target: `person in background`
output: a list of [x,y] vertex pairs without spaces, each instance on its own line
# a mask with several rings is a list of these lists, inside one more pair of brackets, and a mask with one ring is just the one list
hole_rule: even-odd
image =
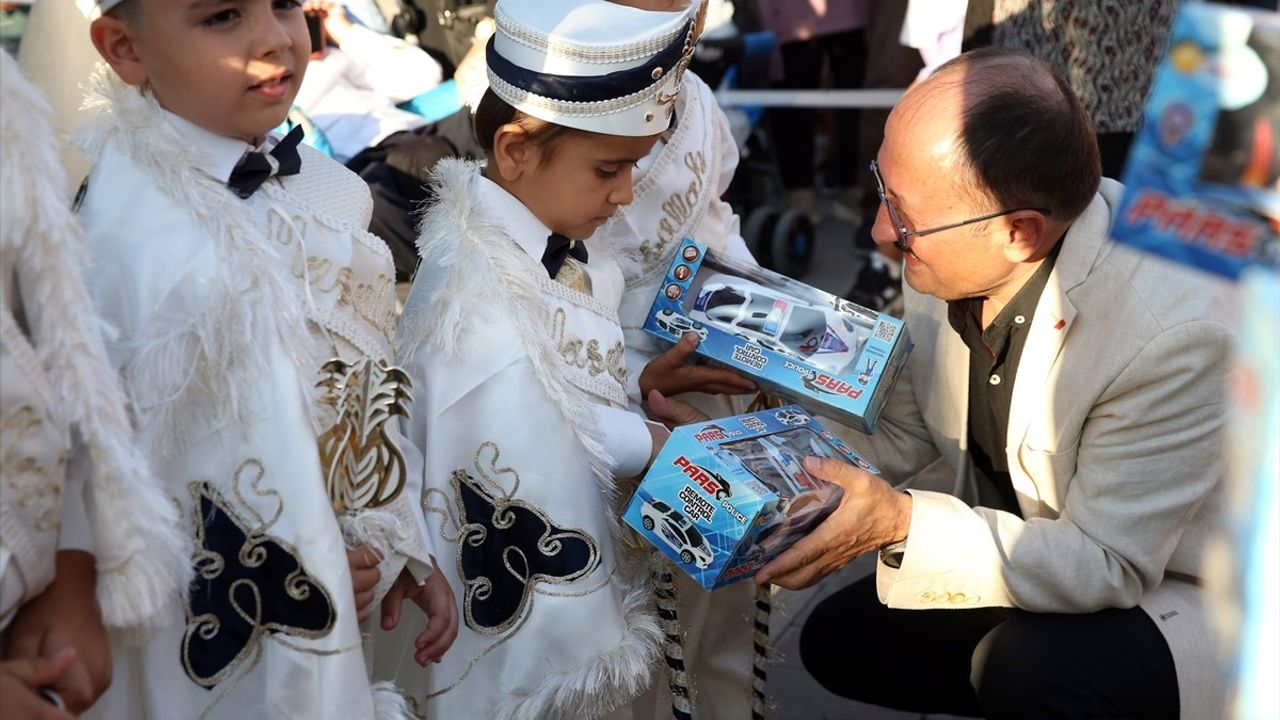
[[319,17],[326,45],[313,57],[295,103],[327,137],[336,158],[368,183],[374,203],[369,231],[386,241],[395,262],[397,281],[408,282],[416,266],[417,212],[428,198],[425,187],[431,169],[440,158],[479,155],[470,127],[470,114],[462,109],[434,122],[399,105],[435,88],[443,81],[441,65],[419,46],[352,21],[344,5],[336,0],[308,0],[304,10]]

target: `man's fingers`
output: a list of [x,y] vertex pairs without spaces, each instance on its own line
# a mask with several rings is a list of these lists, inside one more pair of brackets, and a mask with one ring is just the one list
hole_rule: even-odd
[[804,467],[811,474],[823,480],[837,485],[846,490],[850,489],[851,484],[859,480],[859,474],[870,475],[865,471],[850,464],[843,460],[813,456],[807,456],[804,461]]
[[768,583],[777,584],[790,589],[798,589],[795,583],[806,575],[803,571],[820,557],[825,543],[816,532],[802,538],[759,570],[753,578],[758,586]]

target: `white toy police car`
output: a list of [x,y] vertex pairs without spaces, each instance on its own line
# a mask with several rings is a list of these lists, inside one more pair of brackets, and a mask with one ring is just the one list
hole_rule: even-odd
[[713,554],[700,532],[694,527],[692,523],[664,502],[654,499],[643,503],[640,508],[641,523],[645,529],[653,532],[676,551],[682,562],[695,565],[702,570],[709,567],[713,559]]
[[667,309],[663,309],[655,314],[654,321],[658,328],[672,335],[678,339],[690,332],[697,334],[701,340],[706,340],[708,333],[706,327],[701,323]]
[[852,316],[833,307],[817,306],[742,278],[717,273],[710,276],[702,286],[689,314],[691,318],[716,326],[771,350],[790,355],[828,372],[839,373],[857,357],[875,324],[860,313]]

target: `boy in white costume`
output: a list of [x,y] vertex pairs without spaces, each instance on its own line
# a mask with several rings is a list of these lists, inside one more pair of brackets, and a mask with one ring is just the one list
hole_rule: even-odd
[[[0,52],[0,251],[0,640],[4,641],[0,675],[4,717],[70,717],[54,705],[73,713],[84,711],[105,688],[112,672],[105,628],[140,635],[152,626],[156,614],[172,609],[190,577],[189,544],[177,527],[178,517],[135,445],[118,379],[106,361],[98,324],[78,272],[83,260],[82,233],[69,208],[48,106],[6,53]],[[69,477],[66,472],[73,427],[90,460]]]
[[[668,433],[629,411],[623,337],[616,312],[624,289],[622,273],[608,246],[584,242],[632,197],[631,169],[669,125],[671,107],[696,39],[696,12],[649,13],[596,0],[501,0],[495,8],[496,32],[486,51],[490,88],[476,110],[476,136],[488,155],[486,167],[451,159],[437,166],[436,203],[426,213],[420,245],[422,261],[399,328],[399,357],[417,386],[408,428],[426,455],[423,503],[436,547],[448,556],[464,621],[452,653],[425,673],[409,667],[397,677],[430,716],[466,718],[631,718],[629,702],[651,682],[660,636],[641,562],[618,542],[621,494],[614,479],[640,475]],[[379,654],[375,674],[400,672],[394,638]],[[650,411],[668,421],[681,411],[655,394]]]
[[142,443],[182,513],[181,526],[192,537],[195,579],[165,628],[137,649],[115,646],[116,678],[93,712],[102,718],[400,718],[408,714],[395,690],[368,682],[359,623],[381,598],[383,626],[399,621],[400,604],[408,595],[427,611],[431,622],[418,640],[416,660],[438,659],[453,638],[456,614],[445,577],[433,568],[416,499],[421,458],[394,427],[409,391],[401,371],[389,366],[394,328],[392,264],[384,244],[364,231],[370,212],[369,192],[355,175],[303,145],[296,131],[282,140],[265,134],[283,120],[305,72],[310,42],[300,4],[283,0],[123,0],[99,0],[104,14],[90,26],[94,45],[113,71],[99,76],[91,100],[98,112],[77,138],[93,165],[80,206],[90,257],[88,284],[95,305],[116,333],[108,344],[109,359],[122,373]]

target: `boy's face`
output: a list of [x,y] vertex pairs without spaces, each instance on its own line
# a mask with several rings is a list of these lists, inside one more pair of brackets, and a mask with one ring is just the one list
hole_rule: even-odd
[[299,89],[309,57],[310,39],[300,2],[293,0],[126,0],[142,3],[140,26],[131,28],[137,73],[150,85],[160,106],[208,130],[252,143],[283,121]]
[[551,230],[576,240],[586,239],[622,206],[633,201],[632,172],[637,161],[647,155],[659,136],[630,137],[577,133],[571,133],[546,146],[535,146],[510,190]]

